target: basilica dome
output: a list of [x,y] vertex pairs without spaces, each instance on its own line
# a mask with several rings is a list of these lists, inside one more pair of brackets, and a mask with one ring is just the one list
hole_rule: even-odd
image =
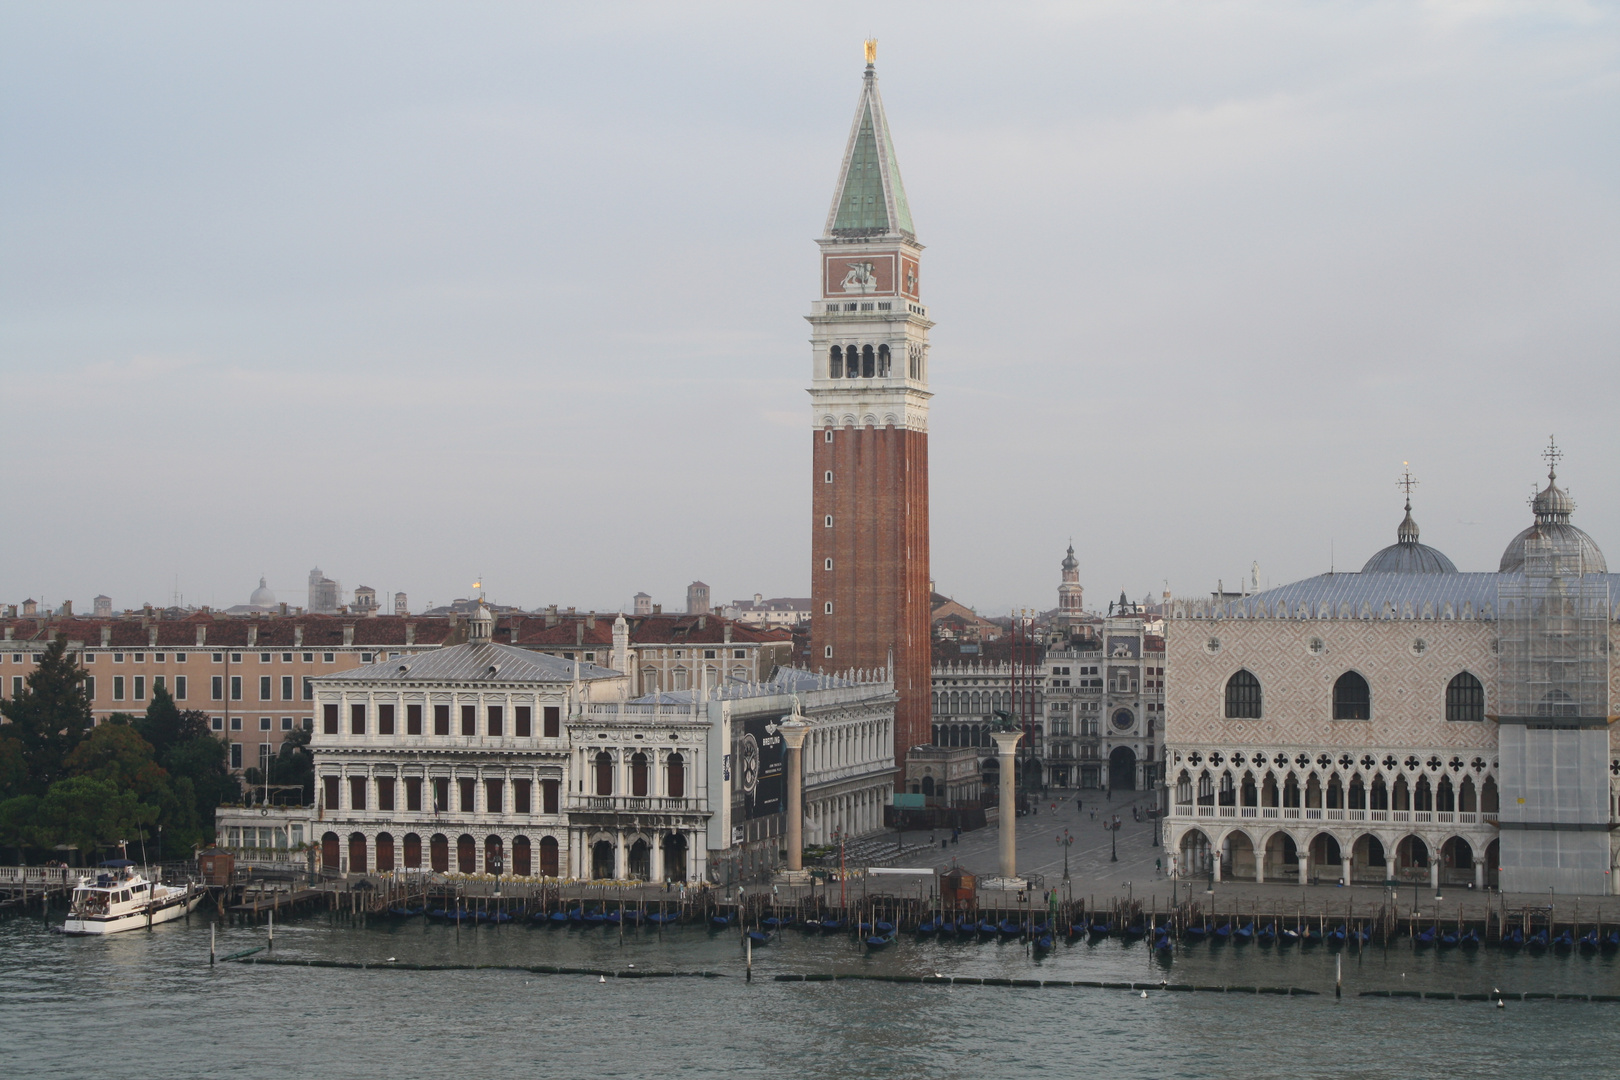
[[1456,573],[1457,569],[1450,559],[1437,549],[1420,543],[1418,526],[1411,515],[1411,505],[1408,497],[1405,508],[1406,514],[1397,531],[1397,543],[1380,550],[1363,566],[1361,573]]
[[1523,572],[1525,564],[1525,550],[1527,542],[1533,539],[1552,542],[1564,551],[1580,553],[1584,573],[1607,573],[1606,560],[1593,539],[1569,520],[1575,506],[1573,499],[1557,485],[1555,468],[1549,467],[1548,485],[1534,497],[1531,504],[1536,521],[1512,540],[1504,552],[1499,567],[1501,573]]
[[249,605],[259,607],[274,607],[277,602],[274,593],[267,587],[265,578],[261,576],[258,588],[254,590],[250,597]]

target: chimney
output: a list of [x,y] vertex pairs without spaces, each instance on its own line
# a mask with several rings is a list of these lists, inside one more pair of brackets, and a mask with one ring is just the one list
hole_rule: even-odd
[[353,646],[354,642],[354,634],[355,628],[353,624],[343,625],[343,646]]
[[577,621],[575,622],[576,634],[576,646],[582,646],[584,642],[584,624]]
[[548,628],[555,627],[559,622],[557,605],[553,604],[546,609],[545,618],[545,626]]
[[250,625],[247,629],[247,645],[250,647],[256,646],[258,635],[258,627],[255,625]]
[[73,614],[71,600],[64,600],[61,609],[61,614],[64,616],[72,616]]
[[701,630],[706,628],[706,623],[707,615],[703,614],[698,616],[698,628]]
[[[206,625],[196,625],[196,646],[201,647],[206,645],[207,631]],[[104,629],[104,636],[110,631]],[[106,641],[102,642],[105,646]]]
[[724,643],[729,645],[732,641],[732,624],[728,622],[724,624],[723,639]]
[[415,623],[407,623],[405,627],[405,645],[415,645]]
[[285,617],[289,614],[288,605],[285,601],[284,602],[279,603],[279,615]]
[[[14,628],[10,626],[4,627],[4,640],[9,641],[13,640]],[[103,636],[104,634],[103,644],[106,644],[105,637],[108,632],[106,628],[103,628]]]
[[155,647],[158,642],[158,637],[159,629],[157,625],[148,626],[148,643],[149,647]]
[[662,612],[662,608],[661,604],[655,603],[652,608],[652,613],[655,615],[660,615]]
[[596,612],[593,610],[588,613],[586,620],[586,627],[594,630],[596,621]]
[[[102,647],[106,647],[110,645],[110,640],[112,631],[110,625],[103,625],[100,630],[100,643]],[[8,627],[7,636],[9,639],[11,633]]]
[[295,648],[300,648],[303,644],[304,627],[300,625],[294,625],[294,644]]

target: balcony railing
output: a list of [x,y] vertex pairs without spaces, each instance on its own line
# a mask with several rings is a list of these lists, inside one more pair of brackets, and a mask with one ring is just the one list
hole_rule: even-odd
[[1169,816],[1188,818],[1250,818],[1342,822],[1387,822],[1421,824],[1454,824],[1465,825],[1496,824],[1496,813],[1421,811],[1405,811],[1304,807],[1261,807],[1196,804],[1173,804]]
[[646,797],[627,796],[575,796],[569,800],[569,808],[597,811],[634,812],[693,812],[702,810],[702,800],[695,798]]

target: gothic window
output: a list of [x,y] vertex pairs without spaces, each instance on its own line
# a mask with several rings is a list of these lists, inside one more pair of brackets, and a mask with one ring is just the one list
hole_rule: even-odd
[[1451,679],[1446,690],[1446,721],[1482,721],[1484,717],[1484,689],[1480,681],[1469,672],[1461,672]]
[[1255,676],[1245,669],[1240,669],[1228,679],[1225,691],[1225,717],[1233,719],[1259,719],[1261,715],[1261,705],[1262,697],[1260,684]]
[[835,345],[830,348],[830,366],[829,371],[830,377],[835,379],[843,377],[843,364],[842,351],[840,347]]
[[867,345],[862,348],[861,355],[861,377],[869,378],[873,377],[875,372],[875,356],[872,346]]
[[1332,715],[1334,720],[1370,720],[1370,689],[1366,679],[1354,671],[1343,673],[1334,684],[1332,702]]

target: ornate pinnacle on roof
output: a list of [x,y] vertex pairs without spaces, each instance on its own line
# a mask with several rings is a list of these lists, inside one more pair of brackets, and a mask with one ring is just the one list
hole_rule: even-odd
[[1556,445],[1555,437],[1550,435],[1547,449],[1543,451],[1542,455],[1549,465],[1549,481],[1556,479],[1555,469],[1557,462],[1561,460],[1563,455]]
[[866,38],[864,44],[864,49],[865,61],[868,67],[875,65],[875,61],[878,41],[874,38]]
[[1408,462],[1403,462],[1403,473],[1396,484],[1405,491],[1405,516],[1397,531],[1397,539],[1399,543],[1417,543],[1419,539],[1419,529],[1411,515],[1411,490],[1420,482],[1411,474]]

